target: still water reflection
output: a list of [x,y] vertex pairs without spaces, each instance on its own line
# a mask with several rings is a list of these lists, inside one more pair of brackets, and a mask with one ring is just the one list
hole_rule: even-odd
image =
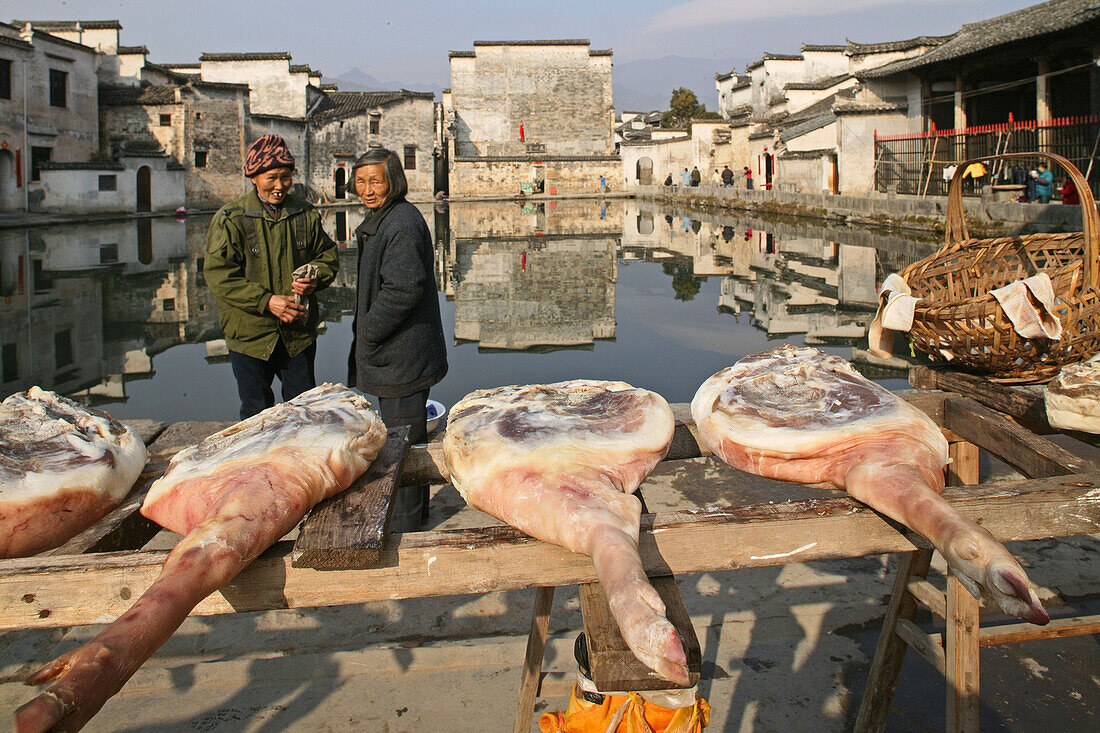
[[[877,283],[886,275],[929,253],[935,244],[849,228],[771,223],[724,214],[676,211],[643,201],[583,201],[459,204],[446,211],[423,210],[435,241],[439,296],[449,343],[450,374],[431,394],[448,406],[473,389],[511,383],[546,382],[578,377],[621,379],[659,392],[672,402],[687,402],[703,379],[744,355],[785,342],[815,344],[846,358],[860,359]],[[203,244],[209,217],[189,217],[0,231],[0,397],[37,383],[122,416],[170,420],[233,420],[237,410],[235,386],[220,338],[216,305],[202,278]],[[341,274],[320,300],[325,322],[318,342],[317,379],[344,380],[355,292],[354,245],[345,239],[361,218],[362,209],[325,210],[325,227],[341,244]],[[892,388],[902,385],[900,372],[864,365],[865,373]]]

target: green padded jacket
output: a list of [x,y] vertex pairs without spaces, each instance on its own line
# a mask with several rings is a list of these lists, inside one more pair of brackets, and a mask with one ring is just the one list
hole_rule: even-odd
[[339,267],[337,246],[322,228],[320,215],[311,204],[290,194],[285,198],[280,219],[274,220],[254,189],[219,209],[212,220],[206,237],[204,271],[206,282],[217,299],[221,326],[229,349],[255,358],[269,359],[281,338],[291,358],[298,355],[314,342],[319,318],[315,295],[309,295],[309,312],[305,323],[283,324],[266,309],[272,295],[291,295],[292,272],[301,265],[311,263],[318,269],[318,290],[327,287],[334,279]]

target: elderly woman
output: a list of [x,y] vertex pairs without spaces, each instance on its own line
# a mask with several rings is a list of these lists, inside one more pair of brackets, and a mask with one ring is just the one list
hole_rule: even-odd
[[[380,414],[387,427],[410,425],[410,440],[413,444],[426,442],[428,389],[443,379],[449,367],[434,275],[432,240],[423,215],[405,199],[408,186],[398,155],[386,148],[373,148],[354,162],[349,181],[369,212],[354,233],[359,247],[358,289],[349,381],[362,391],[378,396]],[[427,517],[428,487],[403,487],[395,498],[392,526],[396,531],[415,531]]]
[[241,401],[240,418],[245,419],[274,404],[273,379],[278,375],[284,402],[315,386],[314,368],[318,315],[314,292],[331,284],[339,267],[337,246],[321,227],[320,216],[311,204],[291,194],[295,161],[282,137],[264,134],[247,148],[243,171],[253,185],[246,194],[222,207],[213,217],[206,238],[204,269],[205,281],[217,299],[220,319]]

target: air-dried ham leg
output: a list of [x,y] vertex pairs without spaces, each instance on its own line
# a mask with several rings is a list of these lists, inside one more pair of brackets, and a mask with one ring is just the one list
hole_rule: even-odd
[[941,497],[949,448],[940,430],[927,416],[856,372],[847,362],[811,348],[786,346],[747,357],[703,382],[692,402],[692,413],[704,443],[729,465],[761,476],[803,483],[829,483],[926,537],[944,556],[953,572],[977,598],[984,588],[1005,612],[1041,625],[1049,620],[1020,565],[989,532],[967,519]]
[[670,407],[659,395],[619,382],[578,380],[545,385],[511,386],[473,392],[453,407],[443,444],[446,463],[453,484],[469,504],[535,537],[590,556],[624,639],[641,662],[678,685],[688,683],[686,656],[677,632],[667,619],[663,602],[649,583],[639,557],[638,543],[641,502],[632,494],[665,454],[673,435],[674,421]]
[[56,394],[34,386],[25,392],[11,395],[0,404],[0,557],[23,557],[57,547],[96,522],[121,502],[140,474],[148,455],[142,441],[130,430],[106,414],[83,406]]
[[246,565],[295,526],[316,503],[347,488],[368,467],[385,442],[385,427],[364,398],[341,385],[325,384],[213,435],[176,455],[162,478],[152,486],[141,512],[158,523],[185,536],[170,553],[157,580],[121,617],[89,642],[46,665],[28,678],[27,685],[54,684],[15,712],[16,730],[22,733],[50,730],[79,730],[176,629],[198,602],[233,578]]

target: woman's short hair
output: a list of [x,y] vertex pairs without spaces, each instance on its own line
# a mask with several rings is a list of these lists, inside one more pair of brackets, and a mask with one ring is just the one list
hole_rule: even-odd
[[366,165],[383,164],[386,177],[390,188],[387,197],[387,202],[404,199],[408,191],[408,185],[400,160],[395,152],[386,148],[379,147],[370,149],[356,160],[353,165],[348,179],[354,193],[358,195],[355,180],[356,170]]

